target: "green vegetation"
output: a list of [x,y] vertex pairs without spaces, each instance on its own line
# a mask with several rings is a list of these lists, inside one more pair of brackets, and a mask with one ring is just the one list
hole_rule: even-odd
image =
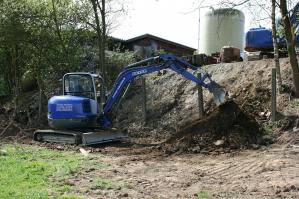
[[204,191],[201,191],[196,194],[197,195],[197,199],[209,199],[210,198],[208,193]]
[[276,122],[268,122],[270,123],[265,123],[264,122],[263,127],[265,134],[272,134],[274,130],[274,129],[278,128],[278,123]]
[[100,177],[96,177],[93,181],[92,187],[90,188],[95,189],[117,189],[126,188],[131,189],[132,187],[132,186],[126,183],[122,182],[115,182],[108,179],[106,179],[102,177],[98,176]]
[[[122,3],[104,0],[96,4],[97,8],[95,14],[93,6],[96,0],[65,0],[61,1],[57,0],[0,0],[0,95],[8,95],[14,99],[10,99],[16,109],[22,106],[21,97],[25,92],[35,89],[39,91],[38,100],[37,102],[39,113],[30,118],[33,121],[41,120],[42,109],[46,109],[45,104],[49,93],[61,86],[59,81],[65,73],[70,72],[82,71],[89,72],[94,71],[106,77],[104,80],[111,84],[120,70],[119,66],[131,61],[133,57],[133,53],[120,53],[116,55],[110,55],[107,53],[108,47],[106,40],[108,31],[103,31],[109,28],[107,22],[112,26],[122,14],[123,10]],[[109,45],[109,49],[114,46],[118,43],[113,43]],[[99,19],[95,21],[96,12]],[[103,10],[106,6],[110,10]],[[30,77],[25,77],[30,73]]]
[[66,180],[81,169],[88,166],[88,168],[99,168],[107,165],[94,160],[91,156],[85,157],[78,153],[70,152],[65,152],[50,150],[38,147],[30,146],[21,146],[5,145],[0,148],[1,153],[0,154],[0,198],[48,198],[53,196],[63,198],[78,198],[78,196],[67,195],[73,190],[73,185],[65,182]]
[[105,179],[101,177],[98,177],[94,180],[92,188],[97,189],[95,188],[105,189],[109,189],[118,188],[119,186],[119,185],[107,179]]
[[294,99],[292,102],[292,105],[296,107],[299,107],[299,100],[298,99]]

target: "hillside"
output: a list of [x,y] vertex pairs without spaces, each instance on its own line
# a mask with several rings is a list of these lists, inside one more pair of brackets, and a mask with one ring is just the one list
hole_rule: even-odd
[[[147,138],[151,141],[158,142],[168,139],[175,135],[187,126],[198,120],[197,89],[196,84],[170,71],[163,75],[152,74],[147,76],[147,104],[148,108],[147,117],[148,119],[145,125],[142,119],[141,104],[141,95],[140,90],[135,88],[127,98],[124,103],[119,112],[117,125],[128,130],[129,134],[133,137]],[[271,114],[270,110],[271,92],[271,69],[274,64],[271,59],[256,61],[210,65],[203,68],[212,74],[213,79],[223,87],[228,92],[230,100],[235,102],[243,113],[259,126],[261,131],[265,130],[272,125],[269,120]],[[290,101],[291,75],[291,69],[287,59],[281,59],[281,66],[284,92],[278,95],[278,120],[281,120],[275,124],[275,129],[290,129],[294,127],[294,122],[298,116],[298,106],[295,101]],[[242,124],[232,121],[231,125],[218,128],[219,135],[208,143],[214,142],[226,135],[225,131],[248,131],[248,127],[245,126],[247,119]],[[206,114],[209,115],[215,109],[211,94],[204,90],[204,97]],[[238,136],[238,139],[242,139],[243,134]],[[262,142],[257,139],[252,143]],[[213,135],[209,134],[205,137],[210,137]],[[253,132],[254,136],[259,132]],[[238,129],[241,125],[243,130]],[[252,136],[248,133],[247,138]]]

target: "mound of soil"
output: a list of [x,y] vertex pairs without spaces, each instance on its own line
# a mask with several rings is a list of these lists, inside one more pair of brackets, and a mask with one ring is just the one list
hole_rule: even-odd
[[[216,108],[211,95],[206,89],[203,90],[205,114],[209,117],[204,119],[201,123],[208,122],[208,124],[199,124],[200,128],[205,129],[200,132],[201,136],[197,139],[202,139],[200,142],[194,141],[199,147],[201,143],[207,142],[204,146],[210,145],[214,146],[213,142],[219,140],[225,144],[231,147],[245,147],[251,143],[255,143],[255,134],[260,134],[252,126],[258,127],[268,123],[271,115],[271,70],[274,66],[273,60],[266,60],[210,65],[202,68],[211,74],[214,81],[221,85],[235,104],[231,102],[222,107]],[[123,100],[123,103],[118,112],[115,123],[115,127],[122,129],[126,129],[131,138],[146,139],[151,143],[159,143],[176,138],[177,142],[180,139],[178,133],[200,121],[198,111],[198,97],[197,86],[194,82],[190,81],[171,71],[167,71],[164,75],[151,74],[147,76],[146,81],[147,105],[147,120],[145,123],[142,118],[142,98],[140,89],[135,87],[127,99]],[[298,115],[298,109],[295,104],[290,99],[288,91],[277,95],[277,104],[279,119],[280,120],[291,115]],[[284,86],[289,87],[292,85],[291,73],[292,73],[288,59],[281,59],[281,73]],[[247,121],[252,121],[252,125],[247,123]],[[286,128],[293,128],[291,124]],[[252,135],[250,131],[256,131]],[[243,132],[245,137],[240,136]],[[210,134],[212,130],[215,134]],[[248,129],[244,128],[248,125]]]
[[243,148],[247,148],[258,142],[261,138],[263,134],[258,124],[255,120],[254,117],[243,112],[235,102],[231,100],[212,110],[208,116],[200,120],[197,120],[180,130],[166,141],[165,150],[169,152],[184,151],[189,151],[196,152],[213,150],[221,148],[230,149]]

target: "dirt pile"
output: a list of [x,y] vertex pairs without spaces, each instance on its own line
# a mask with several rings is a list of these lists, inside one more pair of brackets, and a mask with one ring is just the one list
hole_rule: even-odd
[[180,130],[174,135],[166,141],[165,148],[166,152],[187,151],[196,152],[213,150],[215,149],[224,148],[227,150],[241,148],[247,148],[260,141],[263,134],[258,124],[253,117],[244,113],[234,101],[229,101],[211,111],[209,115],[202,119],[195,121],[189,125]]
[[[208,130],[196,139],[202,139],[201,142],[195,141],[200,149],[200,143],[207,141],[206,146],[213,145],[212,143],[218,140],[224,140],[224,145],[230,146],[228,148],[248,146],[253,143],[256,138],[252,135],[259,135],[258,131],[243,135],[244,130],[249,130],[256,131],[250,126],[246,126],[248,121],[252,121],[257,126],[261,126],[266,122],[268,122],[271,114],[271,69],[274,65],[273,60],[262,60],[256,61],[211,65],[203,67],[204,69],[211,74],[213,79],[222,86],[228,93],[230,98],[236,103],[236,111],[241,113],[235,120],[231,113],[221,109],[216,109],[212,99],[212,95],[204,88],[204,107],[209,118],[215,117],[219,117],[218,121],[210,123],[210,127],[205,126]],[[141,93],[139,89],[132,90],[135,94],[130,96],[124,103],[119,111],[116,126],[128,130],[129,135],[134,138],[146,138],[151,142],[161,142],[168,140],[187,127],[194,125],[198,122],[198,115],[197,88],[196,84],[171,71],[161,76],[154,74],[147,76],[147,120],[145,124],[142,118],[142,111],[141,107],[142,101]],[[290,99],[290,93],[286,92],[278,95],[278,110],[280,119],[292,115],[298,115],[298,109]],[[288,59],[281,59],[282,78],[284,87],[289,88],[292,83],[291,78],[291,69]],[[209,129],[212,129],[215,134],[211,135]],[[217,130],[217,125],[224,130]],[[205,125],[199,124],[200,129]],[[231,102],[228,106],[232,106]]]

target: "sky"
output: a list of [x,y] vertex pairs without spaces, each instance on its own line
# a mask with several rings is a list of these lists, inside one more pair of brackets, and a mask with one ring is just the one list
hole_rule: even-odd
[[[199,4],[199,0],[130,0],[130,2],[127,6],[127,15],[118,19],[120,21],[118,26],[111,33],[112,36],[123,39],[127,39],[147,33],[195,48],[198,48],[198,32],[199,10],[197,8]],[[269,27],[270,25],[269,21],[265,20],[264,21],[256,22],[253,15],[248,8],[239,7],[245,15],[245,31],[252,27],[263,26]],[[218,0],[205,0],[205,5],[210,5]],[[201,8],[200,10],[201,16],[209,8]]]

